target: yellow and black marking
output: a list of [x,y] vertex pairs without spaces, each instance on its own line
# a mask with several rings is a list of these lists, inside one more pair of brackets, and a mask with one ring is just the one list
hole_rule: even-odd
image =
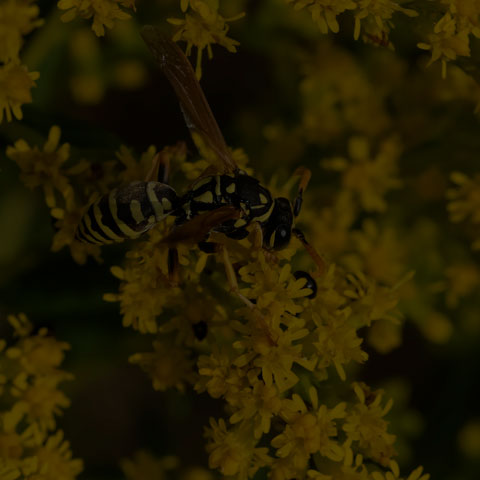
[[100,244],[107,244],[137,237],[172,213],[177,206],[178,198],[174,190],[167,185],[159,182],[144,182],[138,181],[114,190],[103,196],[92,204],[82,218],[76,232],[76,238],[85,243]]
[[197,216],[224,206],[233,206],[242,213],[239,219],[226,221],[213,230],[221,232],[232,238],[243,238],[249,233],[244,228],[254,221],[258,222],[263,225],[273,210],[274,202],[268,190],[260,185],[259,181],[237,170],[234,175],[227,174],[204,177],[195,183],[192,188],[181,200],[182,210],[177,217],[176,224],[180,225]]
[[[179,99],[186,123],[199,150],[209,152],[210,172],[222,172],[216,175],[204,174],[184,196],[178,197],[172,188],[161,182],[135,182],[113,191],[99,199],[90,206],[77,228],[76,237],[83,242],[101,244],[117,242],[127,238],[135,238],[169,215],[175,216],[175,227],[166,240],[171,244],[187,240],[204,243],[211,231],[223,233],[230,238],[241,239],[248,235],[247,226],[255,222],[262,230],[262,244],[266,249],[280,249],[287,246],[291,237],[294,218],[300,211],[303,192],[310,178],[310,171],[304,168],[297,169],[296,174],[301,177],[298,194],[293,209],[288,199],[280,197],[273,199],[269,191],[254,178],[239,170],[224,139],[190,63],[177,45],[165,37],[158,28],[147,26],[142,29],[142,35]],[[161,179],[166,180],[168,165],[158,157],[159,163],[154,165],[146,179],[155,178],[154,172],[157,168]]]

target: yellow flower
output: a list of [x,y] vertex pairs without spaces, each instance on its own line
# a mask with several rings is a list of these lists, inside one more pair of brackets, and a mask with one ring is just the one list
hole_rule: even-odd
[[[140,180],[145,180],[152,167],[153,160],[156,154],[156,147],[152,145],[141,156],[139,160],[136,159],[128,148],[122,145],[116,155],[118,159],[121,163],[124,169],[119,175],[117,180],[118,184],[122,184]],[[172,166],[177,164],[184,165],[186,157],[186,145],[180,141],[177,145],[164,147],[159,153],[164,159],[169,161]]]
[[261,250],[258,255],[258,261],[250,263],[239,270],[239,274],[242,281],[249,284],[248,288],[241,289],[241,293],[247,298],[254,298],[259,309],[267,309],[273,314],[281,315],[284,311],[294,315],[299,313],[304,309],[295,300],[306,297],[312,293],[310,289],[304,288],[305,280],[296,280],[291,271],[291,265],[287,263],[280,269],[267,263],[265,256]]
[[447,279],[446,292],[446,302],[448,307],[453,308],[457,306],[461,298],[469,295],[476,291],[480,282],[480,272],[477,266],[473,263],[460,263],[458,264],[454,264],[446,269],[445,274]]
[[40,479],[45,480],[73,480],[83,469],[83,462],[78,459],[72,459],[72,454],[70,450],[69,442],[63,440],[63,432],[58,430],[55,434],[49,437],[43,446],[38,449],[35,453],[38,459]]
[[[7,357],[18,361],[22,369],[27,373],[31,375],[48,375],[58,373],[57,367],[63,362],[64,356],[64,351],[69,349],[70,345],[65,342],[61,342],[52,337],[47,335],[47,330],[43,328],[39,330],[37,335],[31,336],[25,336],[14,346],[7,349],[6,353]],[[13,320],[14,316],[9,316],[9,320]],[[21,314],[26,319],[25,315]]]
[[350,237],[352,242],[355,253],[343,257],[342,263],[352,271],[362,271],[375,280],[382,284],[390,285],[395,283],[404,272],[405,268],[406,247],[402,240],[402,232],[397,231],[391,227],[385,227],[383,228],[371,219],[366,219],[362,225],[362,230],[352,232]]
[[267,448],[256,448],[256,441],[253,436],[250,427],[245,423],[234,429],[228,431],[225,421],[221,418],[217,423],[214,419],[210,419],[210,427],[206,428],[205,435],[208,440],[206,449],[209,454],[209,464],[210,468],[218,468],[223,476],[235,476],[239,480],[247,480],[247,478],[252,478],[259,468],[266,466],[271,462]]
[[198,360],[197,364],[200,377],[195,386],[195,390],[199,392],[207,391],[212,398],[219,398],[224,396],[232,401],[238,398],[238,393],[247,386],[245,375],[241,368],[235,367],[232,363],[232,356],[228,354],[225,350],[219,351],[216,348],[211,355],[201,355]]
[[308,330],[302,327],[304,322],[285,313],[281,319],[273,316],[269,318],[267,328],[253,314],[247,327],[251,334],[244,334],[243,339],[234,343],[234,348],[245,350],[233,363],[237,366],[242,367],[251,362],[253,366],[261,368],[262,378],[267,386],[276,385],[279,392],[283,392],[292,387],[298,382],[298,376],[292,371],[293,363],[296,363],[311,371],[316,363],[316,358],[308,359],[302,354],[302,343],[293,343],[309,334]]
[[[143,333],[156,333],[158,329],[156,317],[162,313],[166,305],[170,304],[177,305],[182,305],[182,292],[180,288],[172,286],[168,278],[168,268],[167,263],[168,249],[162,240],[167,231],[167,226],[163,224],[150,230],[146,241],[137,241],[134,247],[128,254],[128,260],[124,268],[115,267],[111,269],[113,275],[121,280],[120,290],[119,294],[104,294],[105,301],[119,301],[121,305],[121,310],[123,317],[123,323],[125,327],[131,326]],[[180,244],[179,249],[179,257],[180,265],[188,264],[189,248]],[[190,275],[195,274],[189,270]]]
[[8,465],[8,464],[5,460],[1,459],[0,460],[0,480],[15,480],[19,477],[21,476],[21,472],[19,468],[12,466]]
[[79,207],[73,205],[64,208],[56,207],[52,208],[50,214],[55,221],[54,226],[56,230],[53,237],[51,249],[54,252],[58,251],[64,247],[68,246],[73,259],[77,264],[84,265],[89,255],[94,257],[97,262],[101,263],[101,246],[92,244],[83,243],[76,240],[75,237],[76,230],[86,209],[86,205]]
[[61,19],[65,22],[71,21],[77,16],[87,19],[93,18],[93,23],[92,28],[97,36],[102,36],[106,33],[104,27],[113,28],[115,19],[124,20],[131,17],[121,7],[135,9],[134,0],[59,0],[58,5],[59,10],[69,10],[62,15]]
[[396,323],[386,320],[378,320],[369,328],[367,336],[368,344],[372,346],[376,351],[384,354],[388,353],[397,348],[402,344],[402,328],[401,324]]
[[262,381],[255,377],[255,381],[252,387],[245,389],[238,394],[235,399],[239,408],[229,419],[231,424],[235,424],[241,421],[252,419],[254,423],[254,436],[258,439],[265,433],[269,433],[271,425],[272,418],[280,413],[282,406],[282,399],[279,397],[277,388],[273,385],[268,386]]
[[73,189],[68,179],[61,170],[63,165],[69,157],[70,151],[70,147],[68,143],[64,144],[59,147],[60,134],[61,134],[59,126],[52,126],[42,151],[35,147],[30,147],[26,141],[22,139],[15,142],[14,146],[7,147],[7,156],[11,159],[17,162],[22,172],[20,178],[26,186],[32,189],[39,186],[43,188],[47,205],[52,208],[56,205],[56,201],[55,190],[62,194],[67,206],[73,205],[74,197]]
[[21,388],[12,387],[12,394],[19,399],[14,408],[15,415],[26,414],[26,419],[29,424],[37,424],[40,431],[55,430],[55,417],[62,413],[62,408],[66,408],[70,405],[70,401],[61,391],[57,390],[57,386],[60,381],[74,378],[71,375],[64,373],[62,375],[58,374],[54,376],[37,377],[32,385],[26,386],[22,385]]
[[300,84],[300,88],[302,104],[302,135],[306,136],[307,140],[314,143],[327,144],[343,136],[349,130],[369,136],[376,136],[389,127],[390,121],[382,101],[382,97],[378,90],[367,77],[364,71],[350,52],[327,41],[318,42],[317,50],[314,56],[309,57],[304,67],[305,75]]
[[5,0],[0,5],[0,61],[6,63],[10,61],[18,61],[19,55],[23,40],[21,36],[28,35],[33,29],[43,24],[43,20],[35,18],[39,15],[39,10],[38,6],[33,4],[33,0]]
[[338,170],[343,172],[342,180],[343,188],[349,192],[358,200],[361,206],[367,211],[385,211],[387,207],[384,197],[389,190],[400,188],[402,183],[397,176],[397,160],[401,152],[401,147],[397,138],[393,137],[386,139],[380,146],[378,153],[372,159],[368,140],[363,137],[353,137],[349,140],[348,148],[352,163],[343,158],[335,158],[323,163],[325,167],[334,170]]
[[316,325],[314,332],[314,336],[315,340],[313,344],[317,350],[318,362],[317,368],[326,368],[332,364],[335,366],[338,374],[342,380],[346,380],[346,374],[343,366],[347,364],[352,360],[361,363],[365,362],[369,356],[360,348],[362,339],[357,336],[356,329],[342,316],[334,316],[324,311],[319,314],[313,313],[312,318]]
[[435,25],[433,34],[428,34],[428,42],[422,42],[418,44],[418,47],[425,50],[431,50],[431,58],[427,66],[440,59],[442,64],[442,77],[445,78],[446,74],[446,63],[451,60],[455,60],[457,56],[470,56],[469,36],[469,31],[466,29],[459,30],[457,25],[456,18],[452,16],[448,11]]
[[124,459],[119,463],[127,480],[165,480],[167,476],[166,472],[178,466],[178,459],[174,457],[166,457],[158,459],[148,452],[144,451],[139,451],[134,454],[133,459]]
[[334,438],[337,434],[336,419],[341,419],[345,417],[345,403],[341,403],[329,410],[325,405],[319,405],[317,391],[311,386],[309,393],[311,408],[308,408],[304,400],[298,394],[293,394],[282,414],[287,423],[283,432],[271,440],[271,446],[277,449],[276,455],[281,458],[289,457],[289,462],[297,472],[296,478],[302,478],[308,466],[310,455],[317,453],[335,462],[343,460],[344,450]]
[[371,391],[364,383],[354,383],[353,386],[354,391],[359,400],[353,407],[352,411],[348,413],[345,419],[345,423],[342,428],[347,434],[349,442],[358,442],[358,448],[368,457],[386,467],[389,463],[391,458],[394,453],[393,444],[396,438],[394,435],[387,433],[387,423],[383,418],[391,408],[393,403],[391,398],[384,407],[380,406],[383,395],[383,391]]
[[473,223],[480,223],[480,173],[471,177],[459,172],[452,172],[451,179],[455,186],[447,191],[447,197],[449,201],[447,208],[450,214],[450,218],[452,222],[460,222],[470,217]]
[[[243,18],[244,12],[231,18],[224,18],[218,12],[218,1],[214,0],[190,0],[188,3],[190,13],[185,13],[185,19],[171,18],[167,21],[179,28],[173,38],[174,41],[184,41],[188,44],[186,52],[189,56],[193,45],[197,48],[196,71],[196,76],[200,79],[202,70],[201,65],[203,50],[207,49],[208,55],[211,60],[212,56],[211,44],[218,44],[224,47],[230,52],[236,52],[236,47],[240,43],[226,36],[230,27],[226,23]],[[187,7],[184,2],[182,10]]]
[[25,66],[11,62],[4,65],[0,65],[0,124],[3,120],[4,112],[8,123],[13,119],[12,114],[19,120],[23,118],[21,107],[24,104],[33,102],[30,90],[35,85],[35,81],[39,78],[39,72],[29,72]]
[[400,477],[400,471],[397,463],[393,460],[389,462],[388,466],[390,470],[385,473],[378,471],[372,472],[371,475],[372,480],[429,480],[430,476],[429,474],[423,474],[423,467],[419,466],[408,475],[408,477]]
[[294,3],[294,9],[298,10],[306,8],[310,11],[313,21],[317,23],[322,33],[327,34],[329,29],[335,33],[339,33],[339,26],[336,17],[347,10],[351,10],[356,8],[356,3],[352,0],[285,0],[289,3]]
[[474,459],[480,458],[480,420],[477,418],[472,418],[467,421],[462,427],[458,433],[457,441],[460,449],[467,457]]
[[163,391],[169,388],[174,387],[183,392],[186,382],[192,382],[193,367],[193,363],[189,356],[189,351],[183,348],[172,346],[166,342],[156,341],[152,343],[155,351],[151,353],[138,353],[133,355],[128,359],[131,363],[139,365],[143,370],[149,374],[152,379],[154,389]]
[[361,25],[362,21],[367,23],[367,33],[375,32],[378,29],[388,35],[389,30],[391,26],[391,18],[395,12],[400,12],[410,17],[417,16],[417,12],[411,9],[407,9],[400,6],[397,2],[390,0],[359,0],[357,10],[355,14],[355,21],[354,38],[358,40],[360,33]]

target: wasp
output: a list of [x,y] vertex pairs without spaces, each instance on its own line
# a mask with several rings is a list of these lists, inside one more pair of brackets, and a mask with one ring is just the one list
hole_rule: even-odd
[[[292,234],[296,235],[315,259],[315,253],[298,229],[293,228],[294,218],[300,213],[303,192],[310,178],[310,171],[301,167],[297,173],[301,178],[297,196],[293,204],[285,197],[273,198],[269,190],[256,179],[242,171],[234,161],[191,65],[179,47],[172,41],[168,39],[155,27],[145,26],[142,30],[142,36],[150,49],[156,61],[177,95],[186,124],[196,145],[209,152],[208,158],[211,165],[193,184],[185,194],[180,195],[167,183],[151,180],[134,182],[113,190],[90,205],[77,227],[76,237],[79,241],[96,244],[107,244],[130,238],[136,238],[170,215],[175,217],[174,227],[165,240],[171,245],[187,240],[196,242],[202,250],[211,253],[215,250],[207,240],[211,232],[219,232],[233,239],[244,239],[249,233],[247,227],[255,223],[261,235],[261,245],[269,251],[282,249],[289,244]],[[171,249],[169,256],[169,265],[173,271],[175,262],[175,250]]]

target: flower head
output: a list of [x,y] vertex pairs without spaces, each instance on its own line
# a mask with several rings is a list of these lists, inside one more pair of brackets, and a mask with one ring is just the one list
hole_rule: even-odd
[[123,10],[123,8],[130,8],[135,9],[134,0],[59,0],[57,8],[68,11],[61,16],[62,21],[67,22],[72,20],[77,16],[87,19],[93,18],[92,28],[97,36],[102,36],[106,33],[104,27],[113,28],[115,20],[124,20],[130,18],[130,15]]
[[39,72],[29,72],[26,67],[13,62],[10,62],[4,65],[0,65],[0,123],[3,121],[4,113],[8,122],[12,120],[12,114],[17,119],[21,120],[23,116],[21,109],[22,104],[32,103],[31,88],[35,86],[35,82],[39,77]]
[[173,39],[175,41],[185,41],[187,44],[187,55],[189,55],[193,46],[197,47],[196,73],[197,77],[201,78],[201,65],[203,50],[207,49],[209,58],[212,58],[211,44],[219,44],[231,52],[235,52],[239,42],[227,37],[229,27],[227,23],[241,18],[245,15],[243,13],[230,18],[224,18],[218,12],[218,2],[206,0],[190,0],[188,3],[189,11],[185,15],[185,19],[170,18],[168,21],[179,28]]

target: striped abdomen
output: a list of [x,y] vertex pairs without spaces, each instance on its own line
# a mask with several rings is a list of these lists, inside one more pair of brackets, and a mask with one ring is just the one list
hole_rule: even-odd
[[119,242],[127,238],[136,238],[162,220],[177,208],[178,198],[174,190],[168,185],[158,182],[146,182],[138,181],[113,190],[96,201],[90,206],[78,225],[76,233],[76,239],[85,243],[100,244]]

